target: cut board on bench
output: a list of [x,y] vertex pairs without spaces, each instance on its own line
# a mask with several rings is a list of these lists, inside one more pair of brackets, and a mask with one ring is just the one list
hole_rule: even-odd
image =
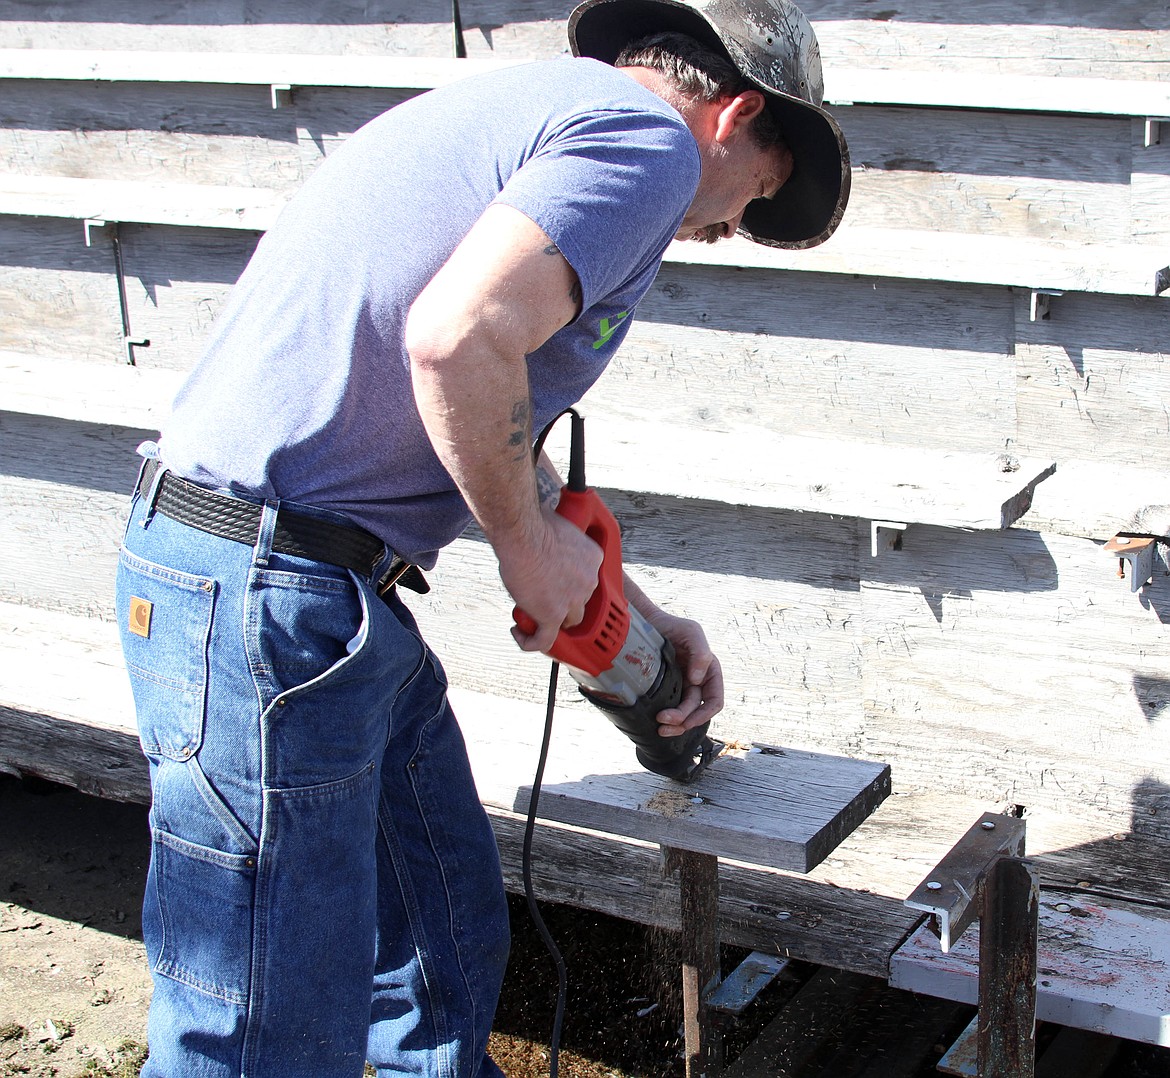
[[[785,748],[757,746],[726,749],[694,783],[684,784],[646,772],[636,761],[634,745],[589,704],[557,707],[538,811],[538,818],[774,868],[806,873],[822,861],[887,798],[891,789],[891,770],[886,764]],[[542,728],[540,708],[453,689],[452,702],[459,715],[483,802],[519,813],[528,810]],[[508,728],[510,737],[500,746],[497,731]]]
[[[1037,1019],[1162,1046],[1170,1045],[1170,913],[1151,907],[1102,901],[1094,896],[1044,889],[1040,895],[1037,988]],[[974,924],[945,955],[928,925],[922,925],[891,958],[890,983],[895,987],[971,1004],[978,1001],[979,928]]]

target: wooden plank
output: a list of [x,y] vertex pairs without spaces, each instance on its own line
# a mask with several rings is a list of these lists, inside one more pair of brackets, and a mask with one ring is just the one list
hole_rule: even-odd
[[[899,108],[862,106],[832,109],[847,137],[853,166],[852,189],[846,223],[851,228],[886,228],[895,221],[899,229],[1028,239],[1042,245],[1055,240],[1068,249],[1077,245],[1126,245],[1135,239],[1131,221],[1131,172],[1139,159],[1132,146],[1132,120],[1071,115],[984,112],[977,114],[951,108]],[[970,137],[976,127],[980,137]]]
[[8,214],[195,226],[263,231],[270,227],[289,196],[285,193],[264,188],[223,186],[203,184],[158,184],[126,180],[93,180],[53,176],[28,176],[7,174],[0,181],[0,213]]
[[[2,83],[8,110],[0,129],[0,166],[7,176],[82,178],[158,185],[168,183],[294,191],[305,178],[295,109],[272,110],[267,89],[248,86],[204,86],[196,94],[191,86],[166,84],[82,84],[64,81]],[[34,195],[39,185],[31,180]]]
[[1141,512],[1152,505],[1170,505],[1170,478],[1164,468],[1139,466],[1126,462],[1073,460],[1061,463],[1056,474],[1039,486],[1031,509],[1018,523],[1019,527],[1041,532],[1050,532],[1093,539],[1103,542],[1130,526]]
[[324,6],[307,0],[259,0],[243,8],[238,0],[166,0],[147,9],[133,0],[63,0],[47,10],[34,5],[0,22],[0,45],[10,48],[140,49],[169,51],[306,53],[370,55],[414,54],[443,56],[452,54],[451,7],[442,0],[412,0],[408,6],[392,0],[355,3],[344,0]]
[[1170,430],[1164,404],[1170,391],[1170,351],[1166,330],[1168,309],[1162,299],[1109,298],[1080,295],[1053,299],[1050,319],[1030,322],[1024,312],[1025,297],[1017,297],[1017,340],[1019,443],[1021,451],[1041,445],[1059,457],[1154,469],[1164,466],[1170,447]]
[[895,16],[882,19],[853,10],[827,20],[820,5],[808,5],[825,61],[834,68],[851,66],[948,75],[1005,75],[1164,81],[1169,63],[1164,43],[1165,26],[1139,17],[1119,26],[1090,14],[1080,23],[1080,11],[1058,12],[1050,7],[1030,14],[1003,4],[974,12],[967,7],[957,21],[954,13],[937,12],[920,19],[902,5]]
[[473,75],[502,69],[520,62],[487,58],[458,60],[452,56],[283,54],[263,52],[159,52],[144,50],[41,49],[0,49],[0,79],[118,81],[199,84],[322,86],[422,89],[445,85]]
[[6,411],[86,422],[93,422],[158,431],[169,412],[172,399],[183,379],[182,372],[152,369],[112,362],[101,362],[0,351],[0,397]]
[[[0,350],[68,359],[77,357],[119,365],[127,362],[122,340],[112,227],[91,230],[91,246],[86,247],[81,222],[49,217],[27,218],[0,216],[0,286],[4,289],[9,317],[0,323]],[[202,352],[208,329],[258,241],[256,232],[227,229],[194,229],[147,225],[121,225],[118,230],[122,249],[126,296],[132,336],[149,340],[151,345],[134,349],[135,363],[144,368],[189,369]]]
[[[582,403],[582,414],[622,420],[632,429],[649,416],[684,432],[695,430],[754,435],[755,431],[932,449],[997,454],[1016,437],[1012,295],[1003,289],[936,282],[865,279],[813,273],[773,274],[767,270],[664,265],[643,301],[628,337],[604,375]],[[733,480],[747,458],[726,476]]]
[[26,603],[75,613],[109,617],[112,604],[114,567],[125,521],[128,498],[138,467],[135,445],[155,432],[89,422],[70,422],[0,411],[0,504],[20,508],[0,515],[0,600]]
[[[506,59],[499,54],[514,51],[496,42],[489,55],[459,59],[452,56],[279,54],[226,52],[207,53],[77,49],[0,49],[0,79],[159,82],[163,83],[361,87],[425,89],[448,84],[466,77],[526,62],[522,53]],[[825,68],[826,104],[878,104],[1141,117],[1170,115],[1170,89],[1154,81],[1002,74],[992,77],[889,70],[842,65]],[[516,38],[520,24],[510,20],[508,25],[492,28]],[[550,44],[536,46],[530,58],[536,59],[541,51],[555,56]],[[465,29],[481,29],[472,22]]]
[[999,284],[1025,288],[1151,296],[1166,286],[1162,274],[1170,264],[1170,250],[1160,246],[1088,244],[1067,245],[1042,239],[852,226],[847,219],[827,243],[807,251],[789,251],[764,247],[738,236],[715,244],[673,241],[665,256],[668,261],[702,265],[726,265],[912,279]]
[[[540,818],[639,839],[670,847],[800,872],[810,871],[890,793],[889,766],[783,748],[725,752],[696,782],[684,786],[642,770],[635,760],[631,743],[617,731],[603,731],[604,717],[591,708],[557,709],[555,737],[549,753],[539,805]],[[526,813],[531,796],[527,764],[540,739],[539,709],[453,689],[451,696],[462,724],[484,803]],[[493,734],[502,724],[512,728],[512,737],[501,747]]]
[[[1095,901],[1082,895],[1044,890],[1041,896],[1037,994],[1037,1019],[1153,1044],[1170,1045],[1170,977],[1166,958],[1170,950],[1170,918],[1164,911]],[[968,1003],[974,1003],[977,995],[979,928],[973,925],[945,956],[939,949],[937,940],[924,925],[892,957],[890,982],[893,986]]]
[[113,272],[113,257],[110,249],[86,248],[80,222],[67,220],[0,217],[0,288],[4,296],[4,318],[0,319],[0,348],[53,355],[72,354],[113,361],[124,360],[117,292]]
[[908,529],[900,552],[872,560],[861,586],[864,695],[866,706],[865,741],[858,754],[897,762],[899,786],[907,790],[947,789],[989,804],[1024,805],[1030,815],[1070,815],[1102,835],[1136,829],[1165,837],[1159,792],[1170,766],[1157,724],[1170,674],[1164,639],[1168,612],[1165,587],[1140,603],[1116,577],[1113,562],[1091,541],[1012,530],[993,537],[922,529]]
[[[786,436],[763,430],[741,431],[732,439],[719,432],[690,430],[683,439],[675,426],[647,421],[634,427],[595,416],[590,422],[590,481],[602,486],[628,486],[633,475],[629,463],[636,460],[639,483],[663,494],[856,517],[865,520],[886,520],[973,529],[1007,528],[1030,506],[1033,489],[1056,469],[1052,461],[999,454],[950,453],[901,447]],[[801,462],[802,467],[787,474],[777,462]]]
[[829,65],[824,72],[827,105],[876,104],[1013,111],[1140,117],[1170,115],[1170,87],[1157,81],[1026,74],[998,73],[994,75],[882,69]]
[[[1170,280],[1170,251],[1160,246],[1087,244],[1064,245],[1032,239],[855,226],[844,224],[829,243],[808,251],[787,251],[759,246],[739,237],[714,245],[674,241],[666,253],[666,261],[676,263],[1005,285],[1029,288],[1153,296]],[[58,176],[7,175],[0,180],[0,213],[252,230],[262,231],[270,227],[291,193],[270,189],[197,184],[160,184],[123,180],[92,180]]]
[[1146,145],[1147,132],[1145,123],[1136,119],[1131,126],[1132,174],[1130,185],[1131,213],[1131,231],[1136,240],[1147,243],[1170,244],[1170,221],[1165,209],[1170,203],[1170,122],[1161,122],[1157,127],[1158,142],[1153,145]]

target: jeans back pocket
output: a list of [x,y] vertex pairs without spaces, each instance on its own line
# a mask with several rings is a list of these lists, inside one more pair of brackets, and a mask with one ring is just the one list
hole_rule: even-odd
[[213,579],[180,572],[147,562],[123,549],[117,570],[116,607],[126,665],[130,676],[137,714],[139,737],[145,753],[186,761],[198,751],[202,740],[208,673],[208,647],[217,590]]

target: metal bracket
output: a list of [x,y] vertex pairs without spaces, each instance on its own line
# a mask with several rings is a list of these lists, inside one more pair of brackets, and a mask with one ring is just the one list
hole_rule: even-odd
[[940,938],[942,952],[947,953],[964,931],[979,915],[979,903],[986,874],[995,861],[1005,856],[1018,857],[1024,854],[1025,822],[1015,817],[985,813],[905,900],[904,905],[931,914],[931,928]]
[[1160,144],[1161,140],[1161,125],[1165,123],[1170,123],[1170,118],[1164,117],[1146,117],[1144,123],[1144,147],[1148,148]]
[[905,901],[906,905],[930,913],[945,953],[978,915],[980,923],[979,956],[979,1013],[976,1025],[978,1078],[1033,1078],[1035,1063],[1035,1028],[1039,892],[1038,871],[1033,863],[1023,859],[1025,828],[1023,819],[988,813],[977,822]]
[[752,952],[735,968],[728,977],[712,985],[706,994],[705,1001],[708,1010],[725,1015],[740,1016],[758,996],[789,964],[788,959],[760,952]]
[[151,344],[148,338],[134,338],[131,333],[128,302],[126,293],[123,262],[120,238],[120,222],[106,219],[90,218],[82,221],[86,247],[93,247],[93,232],[98,229],[109,228],[115,263],[115,274],[119,305],[125,361],[127,365],[135,365],[133,347],[146,347]]
[[1050,303],[1051,298],[1057,298],[1063,295],[1063,291],[1047,289],[1032,289],[1030,297],[1030,321],[1049,320],[1051,316]]
[[876,557],[883,551],[894,551],[901,550],[903,534],[909,524],[882,520],[873,520],[871,524],[871,556]]
[[93,246],[93,232],[97,230],[105,228],[111,223],[104,219],[84,219],[83,226],[85,244],[88,248]]
[[271,105],[273,109],[278,109],[291,106],[292,102],[292,86],[289,84],[271,84],[270,88],[271,96]]
[[1150,537],[1136,537],[1119,534],[1114,536],[1105,543],[1103,549],[1106,553],[1118,559],[1117,577],[1124,580],[1126,563],[1130,565],[1130,592],[1137,592],[1146,585],[1152,582],[1157,541]]

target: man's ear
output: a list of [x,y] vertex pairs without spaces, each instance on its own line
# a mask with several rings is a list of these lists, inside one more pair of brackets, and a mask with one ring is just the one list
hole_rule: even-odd
[[716,122],[715,141],[721,143],[726,142],[737,129],[744,128],[752,122],[765,107],[765,99],[763,94],[756,90],[746,90],[733,97],[721,102]]

